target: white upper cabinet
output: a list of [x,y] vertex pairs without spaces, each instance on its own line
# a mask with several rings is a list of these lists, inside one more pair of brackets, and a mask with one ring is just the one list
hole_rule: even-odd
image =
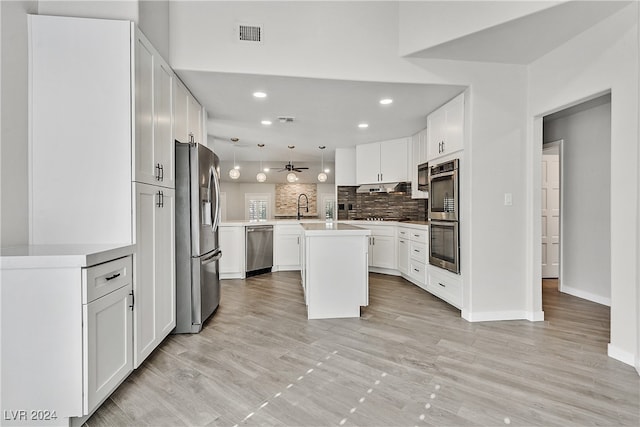
[[398,139],[367,144],[356,145],[356,178],[357,184],[387,183],[390,182],[405,182],[409,180],[408,168],[409,138]]
[[429,115],[427,119],[428,147],[428,159],[429,161],[463,149],[464,145],[463,135],[464,131],[464,94],[460,94],[434,112]]
[[421,199],[428,198],[428,192],[418,190],[418,165],[428,162],[427,128],[426,128],[412,136],[411,141],[411,145],[412,159],[410,167],[411,167],[411,199]]
[[177,79],[175,79],[174,90],[175,94],[174,101],[174,118],[175,122],[174,131],[174,139],[184,143],[195,142],[206,145],[206,141],[203,141],[203,112],[202,107],[185,86]]
[[357,185],[356,170],[356,152],[355,148],[336,148],[335,157],[335,184],[338,186],[353,186]]
[[140,31],[136,29],[134,54],[135,60],[135,160],[134,181],[174,188],[174,151],[172,133],[172,87],[173,73],[170,68]]

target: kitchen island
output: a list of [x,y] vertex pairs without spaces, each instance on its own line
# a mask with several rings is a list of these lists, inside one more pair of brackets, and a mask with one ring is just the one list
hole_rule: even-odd
[[370,230],[344,223],[328,222],[326,223],[302,223],[303,237],[301,268],[302,281],[308,313],[308,319],[344,318],[360,316],[360,306],[368,306],[368,238],[371,234]]

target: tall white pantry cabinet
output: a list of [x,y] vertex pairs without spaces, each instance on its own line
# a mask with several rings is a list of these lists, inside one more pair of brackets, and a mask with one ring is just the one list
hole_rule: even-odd
[[175,75],[169,66],[132,22],[126,21],[33,15],[29,17],[30,51],[30,148],[30,244],[135,244],[133,263],[134,278],[133,283],[133,361],[136,368],[175,326],[175,266],[173,92]]

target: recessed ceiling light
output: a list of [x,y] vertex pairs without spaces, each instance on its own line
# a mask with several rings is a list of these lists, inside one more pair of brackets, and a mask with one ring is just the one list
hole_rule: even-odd
[[380,104],[385,105],[391,104],[393,101],[392,99],[388,98],[384,98],[379,101]]
[[357,125],[359,126],[358,127],[363,129],[368,127],[369,125],[366,123],[361,123]]
[[266,98],[267,96],[268,95],[264,92],[258,91],[253,93],[253,96],[257,98]]
[[263,125],[270,125],[273,123],[269,120],[262,120],[261,123]]

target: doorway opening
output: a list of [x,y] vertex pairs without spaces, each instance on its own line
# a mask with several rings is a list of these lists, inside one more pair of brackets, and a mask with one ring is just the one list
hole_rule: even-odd
[[[543,143],[542,163],[541,202],[541,219],[542,261],[541,265],[543,285],[547,286],[552,283],[556,285],[556,289],[560,289],[561,276],[561,203],[562,199],[561,190],[562,158],[563,140]],[[547,279],[547,284],[543,282]]]
[[559,291],[610,307],[611,283],[611,247],[610,242],[611,230],[611,94],[608,93],[543,117],[543,149],[541,167],[542,189],[541,210],[543,217],[541,228],[542,259],[541,266],[541,278],[558,278]]

